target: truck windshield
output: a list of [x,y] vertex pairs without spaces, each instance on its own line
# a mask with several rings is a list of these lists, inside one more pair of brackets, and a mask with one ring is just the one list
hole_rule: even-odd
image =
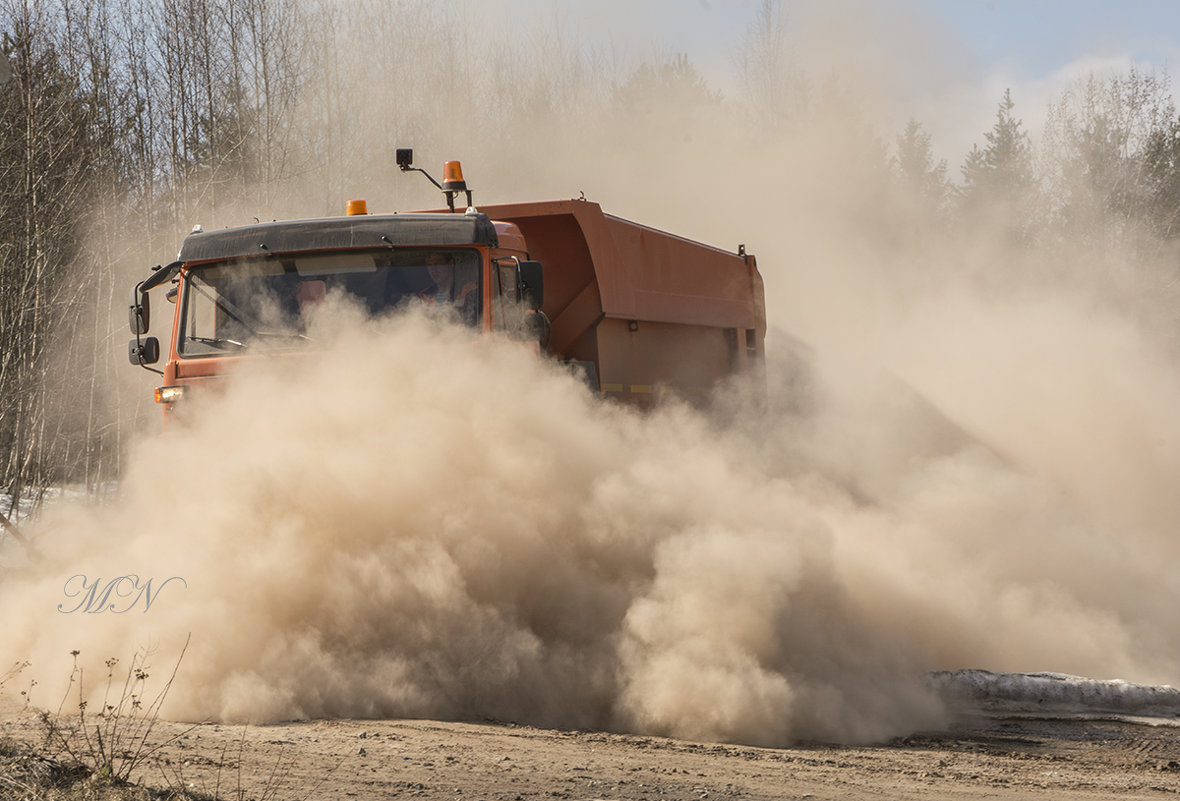
[[253,347],[291,345],[307,339],[305,314],[330,294],[346,293],[376,316],[418,302],[456,316],[463,323],[476,327],[481,319],[480,252],[470,248],[401,248],[392,250],[358,251],[246,259],[196,267],[187,272],[178,350],[186,356],[223,354]]

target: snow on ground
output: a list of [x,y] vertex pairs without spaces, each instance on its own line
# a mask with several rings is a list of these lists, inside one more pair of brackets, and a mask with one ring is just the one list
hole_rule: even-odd
[[[118,486],[114,481],[88,492],[86,488],[79,486],[51,487],[26,490],[14,505],[12,493],[0,490],[0,514],[30,541],[36,538],[33,529],[37,514],[43,509],[59,502],[91,502],[112,498]],[[20,536],[14,536],[0,521],[0,568],[19,562],[28,555],[23,546],[18,540]],[[14,555],[17,559],[5,559]]]
[[[0,514],[12,525],[23,528],[22,523],[28,519],[34,510],[35,504],[32,498],[22,498],[19,504],[14,505],[12,495],[8,493],[0,491]],[[0,520],[0,570],[14,563],[20,563],[27,556],[24,547]]]
[[1172,687],[1137,684],[1119,680],[1100,680],[1056,673],[999,673],[983,670],[935,671],[929,675],[930,682],[953,710],[960,712],[978,712],[986,714],[1043,717],[1088,717],[1118,719],[1150,719],[1155,722],[1180,725],[1180,691]]
[[80,485],[28,489],[23,492],[19,502],[14,509],[12,494],[0,489],[0,513],[13,523],[18,524],[34,516],[39,507],[46,507],[62,501],[79,502],[104,501],[114,497],[118,487],[117,482],[108,482],[89,489]]
[[14,509],[12,495],[6,492],[0,491],[0,514],[2,514],[14,523],[18,523],[28,517],[33,511],[35,504],[34,498],[30,497],[23,497],[18,505]]

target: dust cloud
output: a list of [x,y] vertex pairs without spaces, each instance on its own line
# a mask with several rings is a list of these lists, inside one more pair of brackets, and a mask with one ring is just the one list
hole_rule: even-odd
[[[367,321],[341,301],[324,307],[314,353],[239,370],[222,395],[194,405],[188,427],[136,443],[118,503],[108,509],[55,508],[36,532],[44,559],[7,578],[0,594],[8,623],[0,657],[30,660],[47,705],[56,705],[74,648],[99,676],[102,660],[148,646],[163,665],[193,636],[164,714],[175,718],[257,722],[327,716],[493,719],[771,745],[806,739],[867,742],[942,724],[945,712],[923,677],[931,669],[1050,671],[1160,683],[1177,681],[1177,550],[1180,384],[1159,272],[1147,264],[1133,276],[1079,253],[1019,255],[1001,220],[958,232],[930,224],[918,200],[885,189],[867,118],[901,103],[862,75],[770,127],[751,111],[672,113],[654,96],[642,114],[604,115],[585,127],[545,117],[510,141],[464,145],[460,153],[477,202],[586,195],[611,212],[730,248],[743,241],[760,260],[770,317],[766,404],[740,386],[722,387],[709,411],[672,405],[644,415],[592,398],[575,377],[510,342],[477,338],[419,314]],[[71,575],[111,576],[184,577],[160,591],[149,611],[85,616],[57,611]],[[461,142],[462,115],[438,128],[444,147]],[[358,130],[373,111],[357,100]]]
[[[4,649],[47,667],[65,650],[103,658],[151,643],[163,659],[191,632],[193,639],[166,712],[182,718],[263,721],[313,716],[487,717],[556,726],[599,727],[771,744],[798,737],[872,739],[938,719],[906,648],[861,622],[834,567],[833,534],[816,505],[787,480],[760,473],[756,442],[679,406],[649,416],[600,402],[573,376],[510,342],[481,340],[418,315],[365,323],[337,307],[315,337],[334,344],[293,364],[262,364],[237,373],[224,397],[209,398],[189,426],[138,446],[117,507],[101,512],[60,509],[39,538],[46,560],[30,568],[38,578],[7,586],[5,602],[13,622]],[[159,590],[150,610],[113,615],[62,614],[64,569],[96,577],[135,572],[144,577],[185,579]]]

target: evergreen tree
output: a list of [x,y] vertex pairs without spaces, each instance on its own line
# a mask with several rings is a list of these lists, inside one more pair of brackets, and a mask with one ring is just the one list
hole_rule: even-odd
[[895,172],[905,187],[916,196],[929,202],[932,210],[942,210],[949,193],[949,185],[946,175],[947,165],[945,160],[935,161],[930,136],[915,119],[911,118],[904,132],[896,138],[896,148],[892,163]]
[[686,54],[677,54],[657,67],[647,62],[642,63],[623,84],[615,87],[615,101],[627,112],[649,111],[688,111],[694,108],[715,105],[721,101],[722,94],[711,89],[689,60]]
[[1002,202],[1019,202],[1025,199],[1033,184],[1032,150],[1028,135],[1022,128],[1022,121],[1013,116],[1014,103],[1010,90],[1006,90],[996,112],[996,122],[991,131],[985,132],[986,148],[975,145],[967,156],[961,169],[964,182],[959,195],[967,208]]

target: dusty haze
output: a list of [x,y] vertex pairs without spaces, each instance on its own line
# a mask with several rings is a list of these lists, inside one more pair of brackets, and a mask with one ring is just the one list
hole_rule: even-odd
[[[598,727],[771,745],[802,739],[868,741],[941,724],[942,711],[921,680],[927,670],[950,668],[1061,672],[1162,684],[1179,680],[1176,476],[1180,467],[1174,290],[1158,266],[1072,253],[1029,254],[1012,246],[1002,219],[955,231],[933,225],[920,202],[888,188],[873,152],[873,119],[898,112],[889,60],[831,78],[839,90],[793,111],[791,96],[773,125],[739,97],[686,106],[639,86],[631,110],[613,117],[577,112],[578,101],[608,90],[579,81],[579,68],[610,58],[592,43],[559,49],[560,18],[529,28],[518,49],[438,64],[355,62],[389,32],[360,24],[338,28],[342,93],[332,96],[353,134],[331,168],[315,166],[262,211],[246,202],[207,211],[206,227],[272,217],[338,212],[348,197],[367,197],[371,211],[437,204],[420,177],[394,175],[390,147],[415,144],[419,165],[438,171],[444,158],[461,158],[478,202],[587,195],[613,213],[757,256],[767,286],[769,408],[745,402],[743,387],[724,387],[710,413],[672,406],[644,416],[591,398],[573,377],[508,342],[472,338],[421,316],[366,322],[340,304],[319,320],[324,349],[298,364],[253,365],[186,430],[136,443],[118,501],[111,509],[56,508],[36,532],[46,560],[7,578],[0,595],[9,622],[0,657],[31,660],[38,702],[56,707],[76,648],[95,677],[104,659],[152,647],[158,674],[193,634],[166,712],[178,718],[267,721],[312,716],[492,718],[566,727]],[[61,615],[64,582],[74,573],[185,578],[165,588],[147,614]],[[481,140],[480,69],[537,76],[538,114]],[[380,125],[381,115],[418,106],[428,92],[444,92],[453,114],[433,105],[405,129]],[[858,32],[844,29],[800,58],[828,40],[831,65],[855,48]],[[396,33],[396,42],[438,34],[420,27]]]

